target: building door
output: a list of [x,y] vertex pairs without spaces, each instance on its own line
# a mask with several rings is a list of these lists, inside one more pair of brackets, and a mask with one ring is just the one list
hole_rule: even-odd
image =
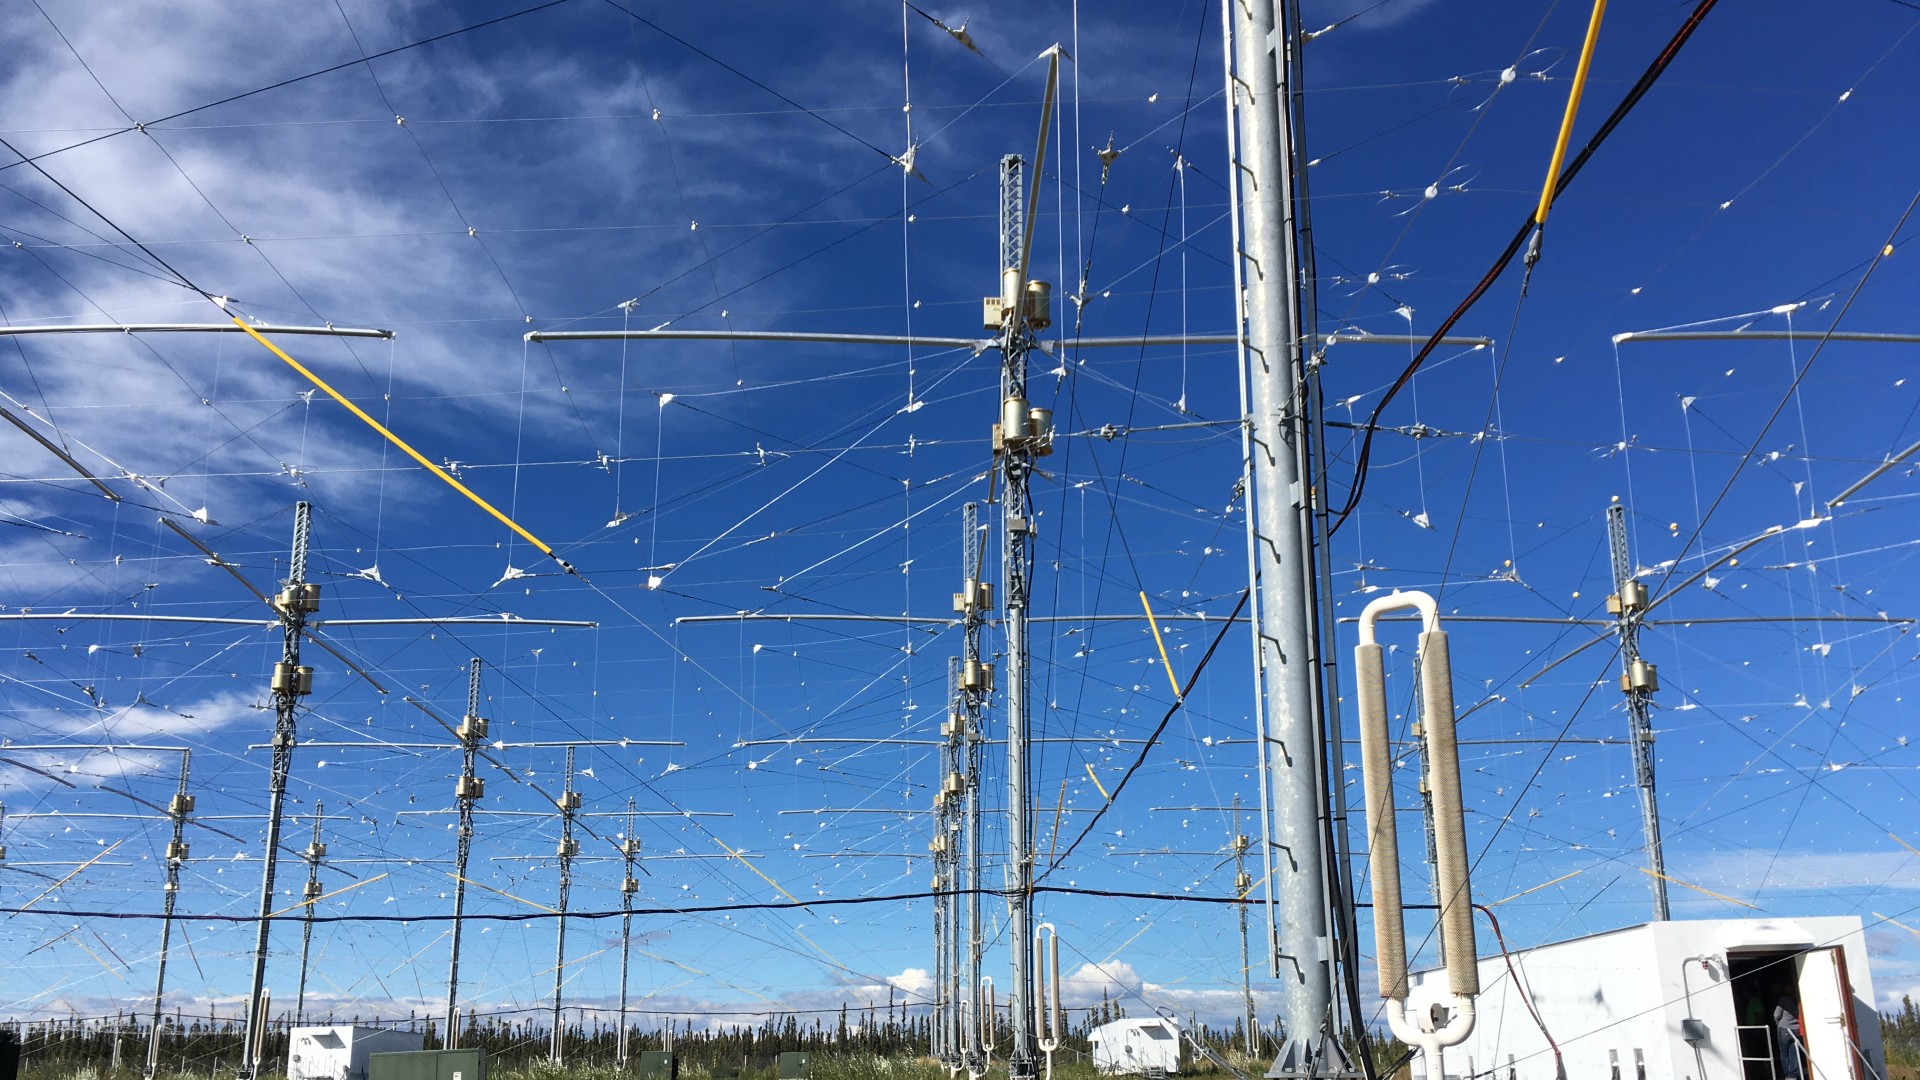
[[1831,946],[1807,950],[1797,960],[1801,1026],[1811,1067],[1811,1080],[1866,1080],[1857,1066],[1857,1023],[1853,1008],[1853,996],[1841,947]]

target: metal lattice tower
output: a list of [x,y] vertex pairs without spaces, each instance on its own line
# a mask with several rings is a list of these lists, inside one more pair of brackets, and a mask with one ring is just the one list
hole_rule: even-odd
[[1001,162],[1002,333],[1001,418],[996,442],[1002,481],[1002,579],[1007,678],[1006,693],[1008,816],[1008,936],[1012,962],[1010,994],[1011,1043],[1007,1059],[1011,1077],[1017,1080],[1035,1075],[1037,1058],[1034,1040],[1032,861],[1031,791],[1028,611],[1033,563],[1033,521],[1029,486],[1033,455],[1025,435],[1030,423],[1026,365],[1033,338],[1027,323],[1023,258],[1016,253],[1011,267],[1006,255],[1024,251],[1022,158],[1009,154]]
[[622,914],[619,1007],[619,1031],[616,1053],[616,1067],[625,1068],[628,1061],[629,1028],[627,1019],[629,979],[632,903],[639,886],[633,872],[642,846],[635,834],[635,801],[630,797],[627,801],[627,812],[620,846],[624,867],[621,889]]
[[962,616],[962,673],[971,661],[984,685],[969,688],[962,684],[960,727],[964,790],[963,823],[965,858],[966,911],[962,933],[966,944],[966,967],[957,977],[964,978],[965,990],[960,994],[963,1062],[972,1071],[984,1071],[986,1066],[979,1040],[982,1022],[979,1011],[983,941],[981,923],[981,746],[985,739],[983,726],[985,703],[992,689],[991,667],[981,668],[980,635],[986,612],[992,608],[991,586],[981,581],[981,554],[984,544],[977,518],[978,504],[968,501],[963,507],[964,548],[963,552],[964,580],[973,582],[975,603]]
[[1231,840],[1231,848],[1236,869],[1235,894],[1238,917],[1246,1051],[1250,1055],[1257,1052],[1258,1018],[1251,986],[1251,973],[1252,963],[1250,951],[1248,896],[1252,889],[1253,882],[1245,867],[1245,861],[1251,842],[1249,836],[1241,831],[1241,797],[1236,793],[1233,802],[1234,835]]
[[482,660],[476,657],[470,659],[467,709],[456,732],[462,751],[462,769],[455,791],[458,814],[454,901],[447,1000],[443,1045],[448,1049],[457,1046],[459,1034],[458,986],[467,874],[474,832],[474,805],[484,794],[484,781],[475,776],[475,763],[478,750],[488,732],[488,721],[479,715]]
[[264,865],[242,1054],[238,1074],[241,1080],[250,1080],[255,1075],[262,1034],[268,1019],[264,1014],[265,970],[273,913],[274,891],[286,789],[296,740],[296,712],[300,699],[311,693],[313,668],[301,665],[301,646],[307,618],[319,609],[319,586],[305,581],[312,504],[303,501],[296,504],[288,580],[272,604],[283,628],[283,654],[273,671],[271,687],[275,717],[270,774],[268,825],[263,861]]
[[1000,170],[999,227],[1000,254],[998,269],[1003,271],[1020,269],[1022,237],[1025,231],[1024,226],[1025,210],[1022,191],[1023,161],[1019,155],[1007,155],[1002,158]]
[[1641,621],[1648,606],[1648,589],[1635,578],[1625,525],[1625,508],[1617,502],[1607,508],[1607,528],[1615,591],[1606,604],[1615,617],[1622,667],[1620,686],[1626,698],[1635,778],[1640,794],[1655,919],[1664,922],[1670,915],[1661,826],[1657,800],[1653,749],[1654,735],[1650,721],[1651,695],[1658,690],[1657,668],[1641,659],[1638,638]]
[[562,1021],[562,997],[564,978],[567,915],[571,882],[572,861],[578,853],[578,844],[573,835],[575,815],[581,804],[580,796],[573,788],[575,772],[575,748],[570,744],[566,749],[566,777],[563,792],[556,801],[562,823],[562,836],[557,849],[559,868],[559,882],[556,908],[558,912],[552,1007],[552,1036],[550,1060],[555,1066],[564,1064],[564,1027]]
[[934,796],[933,828],[929,848],[932,864],[934,964],[934,1012],[930,1035],[930,1048],[933,1058],[951,1066],[954,1062],[954,1014],[958,999],[954,991],[954,925],[956,921],[953,864],[958,787],[948,779],[958,780],[956,730],[961,714],[958,657],[949,657],[947,677],[950,704],[947,718],[940,729],[945,740],[940,744]]
[[157,1074],[162,1024],[162,1009],[172,926],[179,888],[180,867],[190,855],[184,837],[184,827],[196,801],[188,791],[190,751],[182,748],[178,789],[168,805],[168,815],[171,820],[171,838],[165,853],[165,881],[163,887],[162,937],[159,945],[151,1024],[144,1076],[150,1080]]
[[313,908],[323,891],[318,878],[319,867],[327,852],[326,845],[321,840],[321,829],[324,818],[324,804],[315,802],[312,837],[302,856],[308,867],[308,877],[303,890],[302,950],[295,1008],[296,1023],[305,1023],[304,1005],[313,928]]

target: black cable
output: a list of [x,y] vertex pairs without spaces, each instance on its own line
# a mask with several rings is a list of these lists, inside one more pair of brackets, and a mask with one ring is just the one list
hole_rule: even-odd
[[[1364,490],[1375,426],[1397,393],[1407,384],[1442,340],[1500,277],[1537,227],[1531,213],[1487,272],[1429,338],[1384,395],[1370,416],[1355,467],[1355,477],[1346,502],[1330,526],[1329,535],[1337,531],[1358,506]],[[1653,86],[1718,1],[1702,0],[1574,159],[1565,168],[1554,184],[1552,198],[1557,200],[1599,148]]]
[[674,34],[617,0],[605,0],[606,3],[644,25],[787,104],[884,157],[890,162],[897,162],[895,156],[829,119],[818,112],[803,105],[747,73],[685,39]]
[[1232,627],[1248,601],[1252,591],[1250,587],[1243,591],[1240,599],[1203,655],[1178,695],[1111,793],[1068,848],[1050,862],[1047,873],[1062,864],[1100,821],[1108,809],[1112,807],[1127,783],[1144,763],[1147,754],[1156,743],[1195,685],[1228,631]]
[[0,173],[21,164],[31,164],[47,158],[134,131],[144,131],[148,127],[167,122],[321,76],[357,66],[368,61],[405,52],[565,3],[570,0],[547,0],[547,2],[380,52],[259,87],[145,122],[112,131],[31,157],[22,156],[22,161],[0,166]]
[[[566,919],[602,920],[630,915],[694,915],[751,911],[780,911],[826,907],[908,902],[944,896],[977,895],[1000,898],[1011,896],[1011,890],[986,889],[974,890],[960,889],[838,898],[818,898],[804,901],[748,902],[681,907],[658,907],[566,912]],[[1076,887],[1036,886],[1032,893],[1115,899],[1244,906],[1255,902],[1239,896],[1179,895]],[[122,920],[155,920],[169,918],[158,912],[120,912],[22,907],[0,908],[0,914]],[[454,914],[430,915],[357,915],[311,916],[313,923],[434,923],[455,921]],[[521,913],[465,913],[457,918],[474,921],[510,923],[536,922],[561,918],[561,912],[547,910]],[[260,915],[175,914],[170,917],[175,921],[232,924],[256,923]],[[1438,910],[1438,904],[1405,904],[1407,910]],[[268,916],[286,921],[305,921],[306,916]]]

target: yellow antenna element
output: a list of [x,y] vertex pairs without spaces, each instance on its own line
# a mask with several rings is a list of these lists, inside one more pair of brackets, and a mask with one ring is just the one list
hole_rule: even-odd
[[1112,802],[1112,797],[1100,782],[1094,770],[1092,763],[1088,762],[1085,766],[1089,777],[1107,802]]
[[1895,833],[1889,832],[1889,837],[1911,852],[1916,855],[1920,855],[1920,849],[1917,849]]
[[364,411],[317,375],[259,333],[238,316],[232,319],[242,330],[286,364],[419,464],[556,562],[568,573],[577,575],[575,567],[557,555],[551,547],[477,494]]
[[1915,937],[1920,937],[1920,931],[1893,918],[1882,914],[1878,912],[1871,912],[1874,917],[1917,936]]
[[1586,36],[1574,75],[1568,101],[1535,217],[1535,226],[1543,226],[1550,208],[1595,49],[1607,0],[1595,0]]
[[1640,872],[1693,890],[1718,899],[1757,911],[1763,910],[1754,904],[1731,897],[1651,870],[1643,867]]
[[1172,670],[1164,642],[1145,592],[1141,591],[1139,595],[1171,687],[1176,701],[1182,700],[1183,695]]
[[25,903],[9,915],[9,919],[55,891],[96,862],[110,854],[125,842],[123,838],[90,859]]
[[295,904],[271,913],[268,917],[273,918],[301,908],[316,904],[321,901],[371,884],[390,876],[390,872],[343,887],[308,900],[303,900]]
[[804,903],[755,866],[738,851],[732,848],[715,835],[714,840],[728,855],[739,861],[788,900],[804,907]]
[[1584,868],[1555,878],[1526,889],[1486,905],[1489,908],[1500,906],[1505,903],[1567,880],[1584,873]]
[[448,871],[447,876],[452,877],[465,884],[495,893],[534,908],[556,914],[560,914],[557,909],[544,905],[464,877]]
[[104,967],[109,972],[124,982],[126,977],[109,964],[89,947],[76,938],[73,943],[87,953]]

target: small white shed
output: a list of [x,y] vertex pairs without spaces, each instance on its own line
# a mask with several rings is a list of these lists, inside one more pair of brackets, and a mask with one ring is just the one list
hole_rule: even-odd
[[[1886,1070],[1862,921],[1856,915],[1827,917],[1690,920],[1651,923],[1513,952],[1513,975],[1498,951],[1479,960],[1481,986],[1475,1028],[1464,1044],[1445,1051],[1445,1075],[1503,1080],[1556,1080],[1554,1057],[1540,1026],[1550,1032],[1565,1061],[1566,1075],[1601,1080],[1779,1080],[1786,1072],[1775,1038],[1772,1009],[1784,1001],[1800,1019],[1808,1077],[1818,1080],[1877,1080]],[[1443,970],[1412,974],[1407,1015],[1424,1020],[1447,986]]]
[[1179,1072],[1183,1060],[1179,1029],[1169,1019],[1153,1018],[1122,1018],[1092,1029],[1088,1035],[1094,1064],[1100,1072],[1148,1075],[1169,1075]]
[[366,1080],[369,1056],[375,1053],[422,1050],[425,1044],[422,1033],[348,1025],[295,1027],[290,1034],[287,1080]]

